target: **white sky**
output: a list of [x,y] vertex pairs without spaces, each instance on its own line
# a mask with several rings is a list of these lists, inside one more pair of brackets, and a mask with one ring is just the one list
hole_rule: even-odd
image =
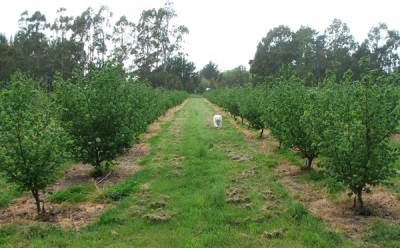
[[[322,34],[331,23],[334,18],[339,18],[348,25],[357,42],[362,42],[367,36],[369,30],[380,22],[388,23],[389,29],[400,30],[400,0],[382,0],[378,1],[364,0],[244,0],[172,0],[178,16],[175,20],[175,24],[187,26],[190,33],[185,38],[184,49],[188,56],[188,60],[194,62],[198,71],[210,61],[213,61],[221,71],[232,69],[242,64],[249,70],[248,61],[254,57],[257,45],[269,30],[280,25],[288,25],[294,32],[302,25],[309,26]],[[30,16],[37,10],[46,16],[48,22],[53,22],[58,8],[65,7],[69,16],[78,16],[90,6],[97,12],[100,5],[107,5],[114,14],[115,20],[124,14],[132,22],[137,23],[143,10],[162,7],[167,0],[36,0],[10,0],[0,8],[0,33],[5,33],[8,37],[15,34],[18,29],[18,21],[22,12],[28,10]]]

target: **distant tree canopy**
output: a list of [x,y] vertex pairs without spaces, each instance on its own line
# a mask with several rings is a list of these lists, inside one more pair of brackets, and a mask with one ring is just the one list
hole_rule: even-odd
[[382,74],[399,71],[400,67],[399,47],[400,43],[400,35],[399,31],[393,30],[389,30],[386,24],[381,23],[371,29],[368,36],[361,45],[356,42],[347,24],[338,19],[334,19],[329,27],[320,35],[313,28],[301,26],[295,33],[287,26],[282,25],[272,29],[267,34],[259,43],[253,60],[250,61],[250,73],[254,75],[255,81],[259,81],[268,76],[279,76],[281,65],[290,65],[300,77],[306,79],[311,84],[324,78],[326,70],[334,70],[337,74],[337,78],[341,78],[347,70],[352,69],[354,79],[360,79],[363,72],[358,65],[359,61],[366,58],[369,62],[368,68],[377,70]]
[[251,80],[251,76],[250,74],[243,65],[241,65],[231,70],[225,71],[222,74],[222,85],[231,86],[242,86],[250,82]]
[[194,63],[187,60],[188,55],[183,52],[182,45],[184,38],[190,32],[186,26],[174,24],[174,19],[177,15],[172,2],[168,0],[162,8],[143,10],[137,23],[132,22],[124,15],[112,23],[113,14],[107,6],[101,6],[97,11],[89,7],[80,16],[68,16],[66,8],[60,8],[54,21],[50,23],[40,11],[36,11],[32,16],[27,11],[23,12],[19,21],[19,29],[15,36],[8,38],[0,32],[0,87],[10,87],[10,76],[18,70],[28,74],[36,80],[41,88],[47,91],[53,91],[54,74],[59,73],[64,80],[70,79],[77,70],[83,75],[94,69],[103,68],[107,62],[123,65],[124,70],[134,73],[135,77],[148,82],[154,87],[165,89],[182,89],[190,93],[203,92],[207,88],[216,88],[260,82],[267,77],[279,76],[281,67],[290,65],[297,75],[311,85],[323,80],[327,70],[334,71],[339,79],[350,68],[353,72],[353,79],[360,79],[363,71],[358,65],[360,60],[367,59],[368,64],[365,68],[376,69],[381,74],[400,71],[399,49],[400,41],[400,31],[390,29],[383,22],[371,28],[366,39],[360,44],[355,41],[347,24],[335,18],[322,34],[307,26],[301,26],[296,32],[287,26],[281,25],[270,30],[258,44],[254,57],[249,61],[250,67],[249,71],[242,65],[221,73],[217,65],[211,61],[198,72]]
[[215,79],[213,80],[218,80],[220,72],[217,65],[211,61],[208,64],[203,67],[200,72],[200,76],[201,76],[207,79],[208,80]]
[[103,68],[108,60],[115,64],[123,64],[125,70],[132,72],[138,77],[156,87],[161,87],[167,89],[184,89],[192,93],[198,86],[199,82],[195,66],[183,56],[181,45],[185,35],[189,33],[188,28],[182,25],[174,25],[173,20],[177,15],[172,2],[167,1],[162,8],[143,11],[136,25],[124,16],[120,17],[115,24],[110,23],[113,14],[107,6],[101,6],[97,12],[90,7],[76,17],[68,16],[65,8],[57,9],[57,16],[53,23],[48,22],[44,14],[39,11],[30,16],[27,11],[23,12],[19,21],[19,29],[14,38],[7,40],[6,36],[0,33],[0,78],[2,87],[9,87],[10,77],[17,70],[29,74],[39,81],[42,88],[48,91],[53,91],[52,81],[56,72],[60,72],[63,79],[71,79],[77,68],[84,75],[89,71],[96,68]]

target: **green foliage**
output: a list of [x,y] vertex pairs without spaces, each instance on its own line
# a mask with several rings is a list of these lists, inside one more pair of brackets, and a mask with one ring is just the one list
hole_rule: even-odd
[[[105,195],[128,196],[117,202],[113,202],[114,207],[102,212],[98,221],[78,231],[47,226],[41,228],[21,227],[0,227],[0,243],[6,247],[25,246],[38,247],[50,247],[55,245],[70,247],[93,246],[116,246],[155,247],[159,246],[170,247],[263,247],[267,246],[280,247],[353,247],[351,242],[342,238],[340,234],[332,231],[320,220],[309,215],[301,205],[294,206],[291,212],[292,203],[286,190],[277,180],[273,170],[268,166],[279,163],[254,150],[241,133],[229,123],[221,130],[212,129],[205,121],[214,111],[202,98],[191,98],[183,110],[178,112],[172,121],[167,123],[163,131],[149,140],[152,148],[143,169],[127,180],[104,190]],[[244,155],[246,160],[241,162],[226,157],[233,152]],[[207,149],[207,161],[198,158],[199,145]],[[274,235],[271,239],[266,235],[267,231]],[[177,143],[171,146],[171,140]],[[108,197],[100,200],[112,200]]]
[[363,206],[362,191],[370,191],[369,187],[381,184],[389,184],[389,178],[395,175],[394,163],[398,157],[398,146],[389,143],[389,136],[398,130],[400,113],[398,103],[400,96],[398,88],[398,77],[393,74],[384,77],[376,70],[370,71],[362,77],[361,81],[352,81],[353,74],[349,71],[342,82],[338,84],[337,72],[328,71],[326,79],[317,87],[305,87],[304,81],[297,76],[289,66],[281,70],[279,77],[271,78],[266,78],[267,84],[264,88],[240,87],[215,90],[204,95],[208,99],[233,114],[249,120],[250,124],[256,126],[259,115],[274,137],[287,148],[298,149],[300,154],[308,160],[307,165],[310,169],[313,159],[322,154],[324,158],[322,164],[327,170],[331,179],[326,180],[326,184],[331,186],[333,193],[342,189],[341,183],[349,188],[357,196],[361,206]]
[[285,147],[299,149],[301,156],[308,159],[307,167],[311,168],[313,159],[317,157],[319,152],[316,144],[313,139],[314,128],[307,119],[303,118],[309,101],[309,88],[304,86],[304,82],[291,72],[290,68],[282,68],[281,72],[282,76],[277,80],[272,89],[268,103],[266,107],[267,109],[266,121],[273,136],[277,138]]
[[251,80],[251,75],[246,69],[244,66],[239,66],[231,70],[225,71],[222,74],[222,80],[228,87],[237,86],[243,86],[250,82]]
[[240,94],[239,103],[239,108],[240,116],[248,121],[250,126],[258,130],[261,130],[260,136],[261,138],[265,127],[264,115],[266,115],[265,111],[266,111],[265,105],[265,101],[268,96],[267,93],[267,89],[265,85],[259,85],[254,87],[250,84],[248,84],[244,87],[236,90],[236,94]]
[[93,184],[86,184],[88,185],[76,186],[71,186],[64,190],[61,190],[49,196],[47,199],[52,202],[59,203],[65,202],[72,203],[80,202],[84,201],[88,199],[89,194],[93,192],[95,188]]
[[395,174],[393,165],[398,156],[397,147],[389,145],[389,136],[397,129],[400,115],[398,104],[399,98],[398,90],[391,86],[382,84],[382,79],[376,76],[376,72],[372,71],[359,81],[350,82],[351,75],[346,76],[346,81],[339,85],[328,81],[321,93],[321,97],[314,106],[314,116],[315,124],[321,127],[319,134],[321,152],[327,159],[325,166],[334,178],[348,186],[352,193],[357,194],[360,206],[363,207],[362,191],[369,191],[369,187],[384,183]]
[[68,140],[66,134],[61,127],[58,121],[53,118],[55,107],[49,100],[45,94],[33,88],[34,82],[20,74],[17,74],[13,76],[11,90],[3,90],[2,94],[0,126],[0,165],[0,171],[5,175],[7,180],[13,183],[22,191],[31,191],[36,201],[37,211],[41,211],[40,206],[39,191],[45,189],[47,185],[55,181],[59,167],[66,160],[67,156],[65,149]]
[[211,102],[221,107],[226,111],[229,112],[236,120],[236,117],[240,116],[239,103],[240,100],[242,96],[241,97],[241,92],[237,90],[239,88],[222,88],[224,89],[219,89],[213,90],[204,94],[204,98],[205,97]]
[[282,65],[286,65],[291,63],[294,58],[293,54],[294,50],[291,42],[293,34],[289,26],[280,25],[280,26],[274,28],[268,32],[267,36],[263,38],[257,46],[257,50],[255,54],[254,59],[251,64],[250,73],[255,74],[261,77],[270,76],[275,76],[279,75],[279,72]]
[[217,65],[211,61],[206,65],[205,65],[201,71],[200,70],[200,75],[208,80],[212,80],[212,79],[216,80],[219,78],[220,72]]
[[59,78],[56,83],[56,88],[57,101],[63,108],[61,116],[64,127],[73,138],[73,143],[72,150],[77,159],[85,163],[90,163],[99,171],[103,162],[111,162],[116,156],[132,146],[135,136],[134,129],[131,128],[129,111],[130,107],[129,96],[129,87],[125,80],[124,75],[120,67],[115,67],[109,66],[103,70],[93,70],[87,77],[75,76],[76,84],[69,83]]

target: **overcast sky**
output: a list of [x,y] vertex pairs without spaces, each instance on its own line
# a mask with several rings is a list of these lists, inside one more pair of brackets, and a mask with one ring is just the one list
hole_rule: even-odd
[[[357,42],[362,42],[367,36],[369,30],[380,22],[386,23],[390,29],[400,30],[400,0],[381,0],[377,1],[363,0],[337,0],[333,1],[315,0],[210,0],[173,0],[174,6],[178,16],[175,20],[175,24],[187,26],[190,33],[185,37],[184,52],[188,54],[188,59],[196,64],[197,70],[199,70],[210,61],[214,62],[221,71],[232,69],[242,64],[249,70],[248,61],[254,57],[257,45],[269,30],[280,25],[287,25],[295,32],[301,25],[310,27],[322,34],[331,23],[334,18],[339,18],[348,25]],[[37,10],[41,11],[50,23],[54,21],[57,9],[65,6],[68,15],[78,16],[90,6],[97,11],[100,5],[107,5],[114,14],[115,20],[124,14],[132,22],[137,23],[143,10],[162,7],[166,0],[57,0],[10,0],[0,8],[0,32],[5,33],[8,37],[15,34],[18,29],[18,20],[22,12],[28,10],[30,16]]]

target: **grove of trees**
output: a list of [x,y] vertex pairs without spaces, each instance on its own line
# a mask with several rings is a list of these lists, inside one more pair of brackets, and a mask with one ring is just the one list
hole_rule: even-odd
[[335,71],[338,80],[349,69],[353,71],[352,79],[356,80],[360,80],[362,76],[362,72],[359,68],[358,63],[363,58],[368,58],[368,63],[367,67],[373,70],[377,69],[380,74],[384,74],[388,72],[398,72],[400,68],[400,59],[399,55],[400,37],[399,31],[389,29],[386,24],[380,23],[376,26],[371,28],[367,38],[359,45],[355,40],[347,24],[338,19],[334,19],[329,27],[325,29],[324,33],[320,34],[315,30],[307,26],[302,26],[296,31],[291,30],[288,26],[281,25],[270,30],[267,34],[259,43],[254,58],[250,62],[250,72],[253,76],[254,83],[261,82],[266,76],[279,76],[282,65],[291,65],[293,69],[299,77],[307,80],[307,83],[311,85],[321,81],[325,78],[327,70]]
[[113,14],[107,6],[101,6],[99,10],[95,10],[89,7],[79,16],[69,16],[65,8],[57,9],[57,17],[53,22],[49,22],[44,14],[38,11],[31,15],[26,11],[22,13],[19,22],[19,29],[15,36],[8,38],[0,32],[0,79],[2,87],[9,87],[12,74],[18,70],[24,73],[28,73],[47,91],[52,91],[54,77],[58,72],[65,81],[72,77],[77,68],[84,76],[90,68],[102,68],[108,60],[115,64],[121,64],[127,72],[134,72],[136,78],[149,82],[154,87],[192,92],[198,87],[199,80],[194,63],[187,60],[181,45],[185,37],[189,32],[188,28],[183,25],[175,25],[174,19],[177,15],[172,2],[167,1],[164,6],[158,9],[144,10],[136,23],[129,20],[125,16],[121,16],[115,23],[111,23]]
[[0,111],[0,176],[16,186],[22,191],[30,191],[35,199],[37,212],[44,213],[44,205],[41,206],[40,192],[57,179],[59,171],[68,160],[94,165],[92,177],[99,177],[112,165],[117,156],[131,148],[139,139],[139,135],[145,131],[148,125],[164,114],[169,109],[183,102],[189,95],[183,90],[192,91],[198,87],[194,64],[186,60],[181,51],[180,43],[189,30],[183,26],[173,27],[170,20],[176,16],[171,2],[167,1],[163,8],[143,11],[139,23],[135,25],[122,16],[112,28],[110,22],[112,14],[106,5],[96,12],[91,7],[75,18],[67,16],[64,8],[59,9],[58,17],[53,24],[48,23],[45,16],[38,11],[30,17],[26,11],[21,15],[20,28],[15,37],[8,40],[4,35],[0,35],[0,76],[1,80]]
[[78,70],[70,80],[64,80],[59,73],[54,82],[55,91],[48,93],[41,89],[37,82],[19,73],[14,74],[11,78],[10,89],[2,89],[0,102],[0,174],[10,182],[15,184],[23,191],[27,190],[31,191],[36,201],[38,214],[42,212],[40,205],[39,192],[46,189],[48,185],[56,180],[60,168],[67,159],[90,164],[94,166],[93,177],[99,177],[108,169],[116,157],[132,147],[138,140],[139,135],[145,131],[147,126],[168,110],[184,101],[187,97],[187,93],[183,91],[166,91],[154,88],[147,84],[135,81],[125,73],[121,66],[115,66],[106,64],[103,68],[90,70],[84,77]]
[[[255,86],[250,85],[219,89],[208,92],[204,95],[211,101],[232,114],[248,121],[249,125],[259,129],[268,128],[272,136],[281,144],[287,148],[294,148],[300,156],[307,159],[306,167],[310,169],[315,158],[319,157],[320,161],[317,166],[323,167],[331,177],[347,186],[350,191],[350,195],[355,194],[360,207],[364,206],[362,192],[369,192],[371,186],[390,183],[390,178],[396,175],[394,163],[398,157],[399,146],[389,138],[396,132],[399,125],[400,111],[399,101],[400,97],[399,85],[400,81],[400,73],[392,73],[383,77],[379,69],[372,70],[364,69],[360,80],[353,80],[353,74],[350,70],[338,79],[336,71],[327,71],[323,81],[314,86],[309,86],[308,82],[296,74],[296,69],[289,66],[281,69],[278,77],[270,77]],[[371,64],[364,60],[360,67]]]
[[220,80],[214,84],[218,88],[205,94],[210,101],[220,106],[236,118],[238,116],[247,121],[248,125],[260,130],[262,135],[264,128],[268,128],[272,136],[284,147],[295,149],[301,157],[306,158],[306,168],[311,169],[314,159],[318,157],[321,162],[318,163],[331,177],[347,186],[350,191],[349,195],[355,194],[360,207],[364,206],[362,192],[369,192],[371,186],[390,183],[389,178],[396,175],[393,165],[398,156],[398,145],[390,140],[390,136],[395,133],[399,125],[400,73],[400,59],[399,55],[400,37],[399,31],[389,29],[386,24],[380,23],[371,29],[366,39],[360,44],[355,41],[347,24],[336,18],[322,35],[310,27],[301,26],[298,31],[293,31],[287,26],[281,25],[269,31],[265,37],[258,44],[254,59],[250,60],[250,77],[246,77],[246,72],[239,74],[240,68],[221,74]]

